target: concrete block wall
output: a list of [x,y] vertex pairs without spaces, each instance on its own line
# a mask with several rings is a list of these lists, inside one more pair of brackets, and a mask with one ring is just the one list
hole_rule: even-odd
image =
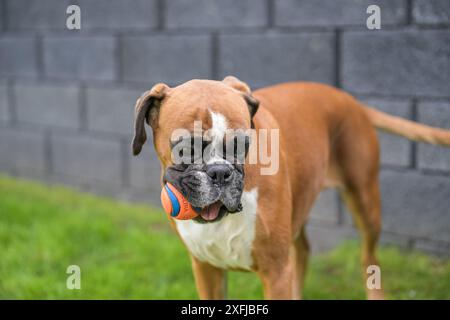
[[[174,85],[192,78],[220,79],[229,74],[236,75],[255,88],[279,82],[295,80],[318,81],[340,87],[381,110],[420,122],[450,129],[450,1],[446,0],[101,0],[94,1],[84,0],[0,0],[0,170],[9,174],[69,185],[85,190],[131,200],[143,200],[159,205],[159,166],[150,141],[139,158],[132,157],[130,151],[134,102],[141,93],[159,81]],[[446,255],[450,255],[450,150],[416,143],[380,133],[383,169],[381,174],[384,225],[383,241]],[[312,212],[309,230],[314,250],[332,247],[341,239],[355,236],[353,225],[335,191],[325,191]],[[78,4],[81,9],[81,30],[66,30],[66,9],[69,4]],[[381,7],[381,30],[366,29],[367,6],[375,4]]]

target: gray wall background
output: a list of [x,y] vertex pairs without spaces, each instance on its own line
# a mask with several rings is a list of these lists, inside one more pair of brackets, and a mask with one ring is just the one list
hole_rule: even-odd
[[[141,93],[159,81],[174,85],[192,78],[220,79],[229,74],[236,75],[255,88],[274,83],[292,80],[314,80],[335,85],[387,112],[436,126],[450,128],[450,0],[140,0],[129,1],[111,0],[42,0],[38,1],[0,0],[0,170],[12,175],[71,185],[86,190],[130,200],[143,200],[159,205],[159,165],[149,142],[140,158],[132,158],[130,151],[134,102]],[[413,143],[397,137],[381,134],[383,170],[381,174],[384,224],[383,241],[445,255],[450,255],[450,149]],[[334,191],[322,193],[310,220],[309,232],[314,249],[330,248],[341,239],[356,235],[351,221]],[[82,30],[66,31],[66,9],[69,4],[78,4],[81,8]],[[371,3],[381,6],[382,30],[369,30],[365,27],[366,9]]]

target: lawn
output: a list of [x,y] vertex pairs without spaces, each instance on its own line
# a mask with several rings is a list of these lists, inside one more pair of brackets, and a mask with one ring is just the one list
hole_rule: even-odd
[[[0,299],[197,299],[187,252],[170,228],[165,215],[160,209],[144,205],[126,203],[74,191],[66,187],[50,186],[0,175]],[[393,247],[381,247],[380,254],[384,284],[388,299],[450,299],[450,262],[441,260],[415,252],[405,252]],[[304,294],[306,299],[364,299],[363,283],[360,277],[358,242],[347,242],[328,254],[312,257]],[[262,299],[261,287],[256,276],[248,273],[233,273],[229,274],[229,299]],[[78,265],[81,269],[81,290],[70,290],[66,288],[66,270],[69,265]]]

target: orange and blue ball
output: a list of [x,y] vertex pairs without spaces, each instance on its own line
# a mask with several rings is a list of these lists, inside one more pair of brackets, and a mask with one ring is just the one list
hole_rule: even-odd
[[162,205],[166,213],[170,215],[173,218],[181,220],[187,220],[195,218],[199,215],[192,205],[188,202],[186,198],[170,183],[166,183],[163,188],[161,194],[161,199]]

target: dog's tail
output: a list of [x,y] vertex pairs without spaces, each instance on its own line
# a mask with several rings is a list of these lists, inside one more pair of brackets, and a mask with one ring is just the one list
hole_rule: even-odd
[[437,145],[450,146],[450,131],[421,124],[398,117],[390,115],[370,107],[366,106],[365,107],[366,112],[372,124],[377,128],[386,132],[402,136],[408,139],[420,142],[424,142]]

